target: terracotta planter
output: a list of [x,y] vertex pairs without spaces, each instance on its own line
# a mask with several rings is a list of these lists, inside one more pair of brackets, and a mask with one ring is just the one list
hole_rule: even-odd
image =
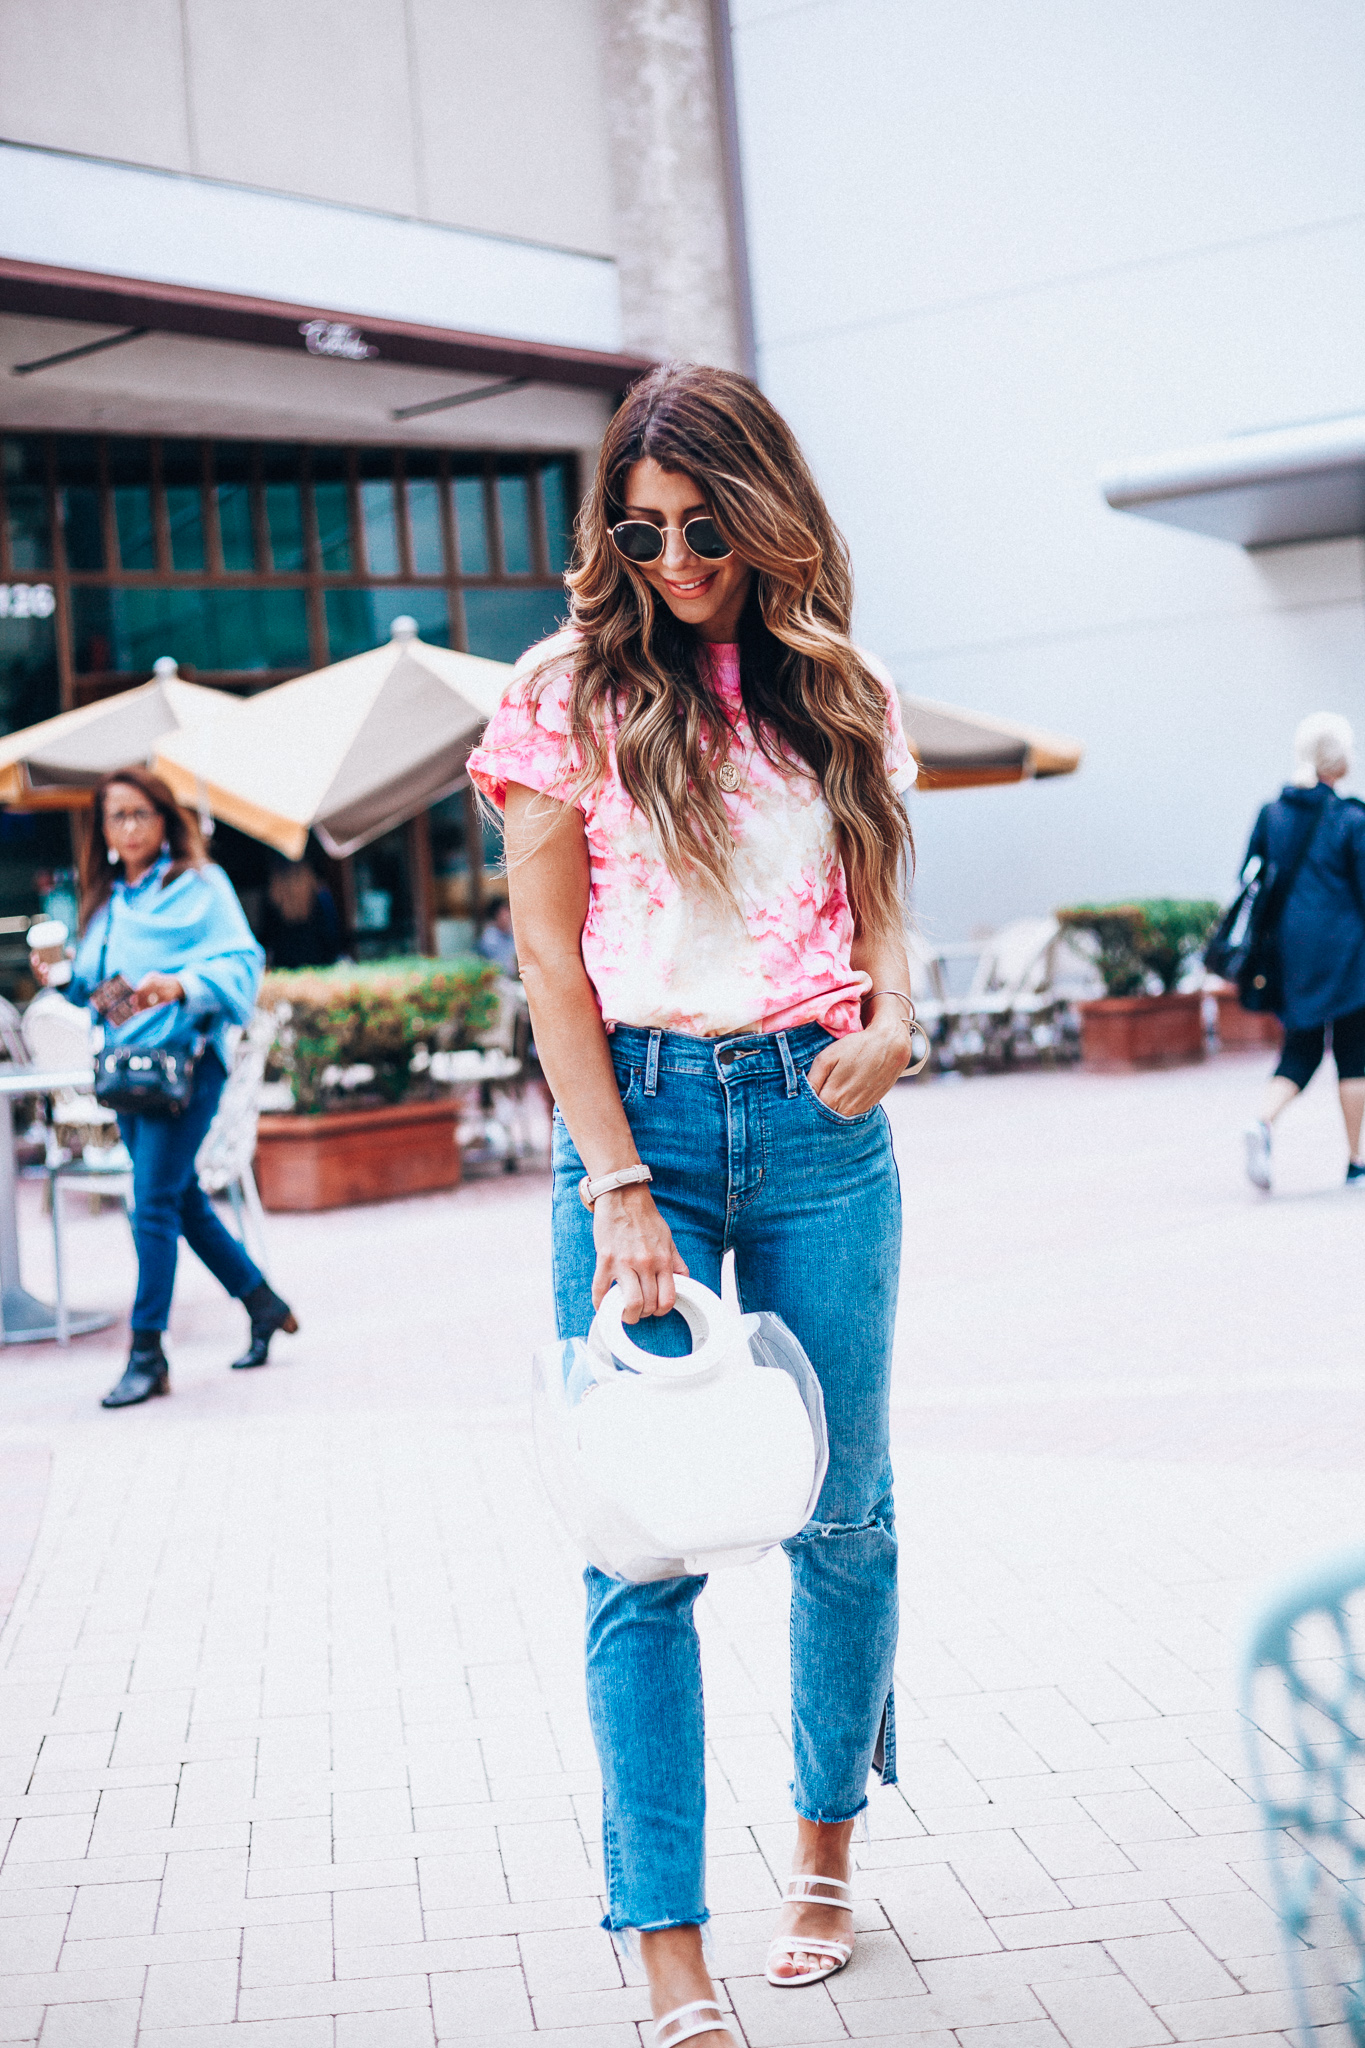
[[1080,1004],[1084,1063],[1092,1069],[1113,1071],[1176,1064],[1203,1058],[1204,1046],[1201,993],[1107,998]]
[[1269,1013],[1247,1011],[1242,1007],[1235,987],[1215,990],[1217,1006],[1217,1031],[1221,1045],[1228,1049],[1263,1048],[1279,1049],[1283,1042],[1283,1028],[1278,1018]]
[[461,1180],[461,1159],[455,1135],[458,1108],[453,1101],[422,1101],[315,1115],[262,1115],[259,1120],[255,1172],[264,1208],[275,1211],[316,1211],[456,1187]]

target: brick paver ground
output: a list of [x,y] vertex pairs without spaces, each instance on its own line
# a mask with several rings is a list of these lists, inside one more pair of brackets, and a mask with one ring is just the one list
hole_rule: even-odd
[[[273,1220],[274,1271],[305,1324],[265,1374],[229,1375],[239,1319],[187,1258],[171,1338],[174,1398],[111,1416],[95,1405],[120,1363],[114,1338],[0,1354],[1,1583],[19,1578],[16,1547],[38,1528],[0,1654],[0,2042],[74,2048],[427,2048],[435,2041],[637,2048],[648,2003],[598,1928],[597,1785],[581,1690],[577,1568],[540,1495],[527,1442],[527,1358],[550,1325],[545,1181],[530,1176],[376,1210]],[[892,1105],[908,1214],[895,1421],[905,1600],[899,1686],[902,1786],[874,1794],[861,1860],[858,1955],[829,1987],[779,1994],[760,1977],[789,1842],[783,1561],[717,1576],[702,1603],[711,1748],[711,1893],[718,1966],[750,2048],[872,2039],[939,2048],[1137,2048],[1170,2041],[1265,2048],[1288,2037],[1284,1980],[1230,1694],[1239,1617],[1266,1576],[1361,1532],[1365,1396],[1359,1279],[1365,1196],[1345,1193],[1333,1097],[1320,1084],[1284,1131],[1281,1193],[1259,1201],[1241,1181],[1236,1134],[1265,1062],[1225,1058],[1204,1068],[1128,1080],[1044,1074],[900,1090]],[[125,1302],[133,1266],[119,1217],[72,1212],[78,1298]],[[36,1210],[25,1222],[29,1279],[40,1284],[45,1243]]]

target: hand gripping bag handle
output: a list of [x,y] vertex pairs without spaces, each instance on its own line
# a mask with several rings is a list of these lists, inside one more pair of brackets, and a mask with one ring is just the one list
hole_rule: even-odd
[[746,1344],[760,1323],[758,1315],[745,1315],[702,1283],[683,1275],[675,1275],[674,1282],[678,1308],[692,1331],[694,1347],[689,1355],[665,1357],[642,1350],[626,1334],[622,1320],[625,1298],[619,1284],[612,1287],[595,1316],[588,1338],[589,1351],[599,1378],[607,1376],[613,1358],[646,1378],[672,1383],[700,1378],[711,1373],[740,1343]]

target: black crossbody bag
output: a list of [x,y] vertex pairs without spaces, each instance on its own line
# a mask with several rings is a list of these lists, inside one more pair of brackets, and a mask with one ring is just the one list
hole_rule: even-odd
[[1221,919],[1205,950],[1206,969],[1237,984],[1241,1006],[1251,1012],[1279,1012],[1283,998],[1283,970],[1280,945],[1280,923],[1296,879],[1331,805],[1323,802],[1300,835],[1287,860],[1277,868],[1261,861]]
[[[121,1115],[179,1118],[192,1099],[196,1070],[207,1040],[196,1035],[186,1047],[167,1048],[103,1047],[95,1061],[95,1097],[99,1104]],[[99,985],[104,984],[113,911],[111,898],[99,965]]]

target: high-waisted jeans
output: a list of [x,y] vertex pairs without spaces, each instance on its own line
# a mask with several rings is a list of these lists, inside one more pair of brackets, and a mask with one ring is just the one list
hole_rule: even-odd
[[[793,1791],[797,1813],[814,1822],[844,1822],[865,1807],[869,1771],[895,1782],[892,1675],[897,1633],[896,1545],[889,1450],[889,1384],[901,1237],[900,1189],[888,1123],[881,1107],[849,1120],[823,1105],[808,1083],[806,1071],[830,1037],[817,1026],[710,1041],[620,1026],[609,1040],[625,1109],[641,1157],[653,1171],[653,1195],[693,1276],[719,1292],[722,1257],[733,1247],[741,1305],[777,1312],[801,1341],[822,1383],[829,1437],[829,1468],[812,1522],[785,1546],[791,1565]],[[604,1846],[611,1930],[704,1923],[704,1732],[700,1657],[692,1610],[706,1580],[698,1575],[637,1586],[587,1568],[587,1691],[604,1790]],[[560,1337],[585,1336],[593,1319],[594,1225],[577,1192],[583,1166],[561,1118],[555,1113],[553,1262]],[[678,1353],[691,1343],[677,1314],[634,1326],[634,1341],[657,1352]]]
[[131,1321],[134,1332],[164,1331],[168,1322],[176,1270],[179,1238],[184,1240],[232,1296],[242,1297],[259,1285],[263,1277],[241,1244],[218,1218],[195,1173],[196,1155],[214,1117],[225,1082],[225,1070],[215,1051],[207,1049],[198,1063],[191,1101],[179,1118],[119,1115],[119,1129],[133,1161],[134,1229],[138,1259],[138,1283]]

